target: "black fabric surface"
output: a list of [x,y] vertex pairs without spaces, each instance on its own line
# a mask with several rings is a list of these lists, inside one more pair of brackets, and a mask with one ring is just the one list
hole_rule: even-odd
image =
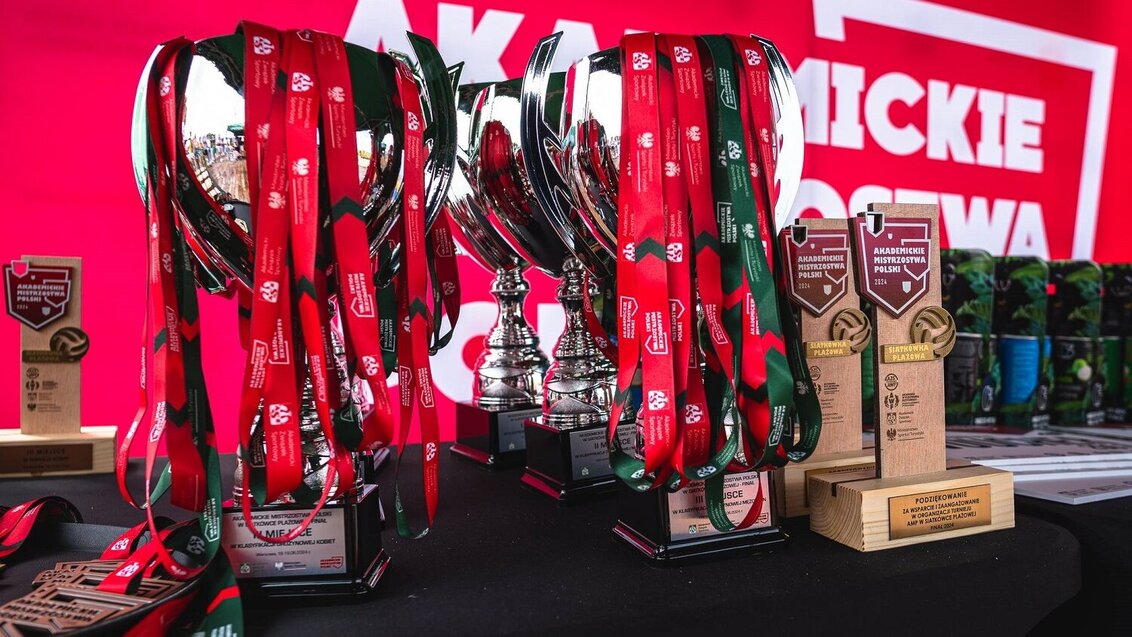
[[[617,508],[613,499],[564,508],[519,485],[520,470],[492,473],[445,455],[442,459],[441,504],[437,526],[423,541],[400,541],[390,526],[383,537],[393,562],[370,601],[351,605],[304,607],[291,603],[245,611],[248,634],[280,635],[389,634],[574,634],[710,632],[816,634],[843,633],[942,635],[988,634],[1015,635],[1027,633],[1080,590],[1080,547],[1072,535],[1061,527],[1021,514],[1015,529],[867,554],[860,553],[809,532],[805,519],[787,522],[790,544],[779,552],[668,569],[653,568],[610,534]],[[49,492],[72,500],[91,523],[132,525],[142,518],[119,500],[112,476],[0,481],[0,503],[16,503]],[[26,593],[31,577],[57,560],[94,557],[71,553],[19,563],[0,575],[0,601]],[[390,487],[381,493],[387,511],[392,512]],[[392,481],[391,468],[380,476],[384,488]]]
[[1083,585],[1080,593],[1050,618],[1046,628],[1071,629],[1079,625],[1080,618],[1088,618],[1089,626],[1100,633],[1132,635],[1132,496],[1080,505],[1070,505],[1026,497],[1017,497],[1016,510],[1061,525],[1075,535],[1081,545]]

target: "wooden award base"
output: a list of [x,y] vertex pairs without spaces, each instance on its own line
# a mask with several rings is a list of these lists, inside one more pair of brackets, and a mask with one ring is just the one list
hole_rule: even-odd
[[819,473],[832,473],[836,474],[869,469],[875,473],[875,451],[871,448],[839,452],[815,455],[800,463],[791,463],[776,471],[776,479],[774,483],[778,489],[779,501],[783,503],[784,517],[789,518],[805,516],[810,514],[810,499],[808,489],[808,478]]
[[810,527],[813,531],[860,551],[873,551],[1014,527],[1013,475],[1009,472],[977,465],[960,464],[939,472],[888,478],[876,478],[875,469],[864,469],[853,472],[812,474],[809,478],[808,489],[811,504]]
[[117,431],[117,426],[84,426],[79,433],[52,433],[26,434],[17,429],[0,429],[0,478],[21,478],[45,476],[62,476],[113,473]]

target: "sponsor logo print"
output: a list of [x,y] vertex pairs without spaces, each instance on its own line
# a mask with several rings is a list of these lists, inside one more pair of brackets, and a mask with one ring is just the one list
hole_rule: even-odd
[[698,424],[703,418],[703,408],[698,404],[689,404],[685,406],[684,413],[685,421],[690,424]]
[[676,242],[668,244],[666,248],[666,257],[669,262],[678,263],[683,262],[684,253],[683,252],[683,244]]
[[292,419],[293,415],[288,406],[281,404],[273,404],[268,406],[269,421],[271,425],[278,426],[289,423]]
[[261,299],[267,302],[274,303],[278,302],[279,287],[279,283],[275,281],[266,281],[261,284],[259,291]]
[[300,93],[309,91],[313,86],[313,79],[308,75],[301,72],[294,72],[291,77],[291,91]]
[[276,46],[269,39],[262,36],[253,36],[253,51],[255,55],[266,56],[274,52]]
[[366,375],[371,377],[376,376],[379,372],[379,364],[376,357],[367,355],[362,357],[362,363]]

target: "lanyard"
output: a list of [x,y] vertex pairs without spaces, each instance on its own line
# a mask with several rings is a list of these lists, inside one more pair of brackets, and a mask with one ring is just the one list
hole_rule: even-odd
[[[731,40],[740,57],[747,90],[742,91],[748,106],[749,130],[753,132],[754,148],[748,147],[752,157],[756,153],[760,160],[752,164],[751,174],[761,210],[768,211],[760,216],[760,233],[766,246],[770,244],[774,257],[770,265],[783,259],[780,242],[774,240],[775,233],[773,212],[776,208],[777,194],[774,182],[777,160],[777,151],[774,109],[770,93],[770,79],[766,52],[761,43],[753,37],[731,35]],[[792,428],[793,420],[787,422],[791,427],[782,440],[783,450],[790,461],[801,461],[810,455],[816,447],[821,426],[821,408],[805,359],[804,346],[799,326],[789,303],[780,303],[779,308],[786,353],[794,382],[795,419],[801,427],[796,441]],[[778,268],[777,279],[779,298],[783,298],[786,293],[786,273],[784,268]]]
[[439,423],[435,403],[429,355],[430,316],[426,299],[428,295],[425,237],[424,164],[423,120],[419,90],[407,66],[398,60],[396,66],[397,95],[404,122],[404,175],[400,229],[403,246],[402,278],[397,285],[400,326],[403,334],[397,341],[401,411],[398,459],[395,480],[399,478],[403,455],[415,413],[420,415],[423,486],[426,501],[427,525],[419,532],[412,529],[405,511],[399,486],[395,485],[395,510],[398,532],[402,537],[419,538],[427,534],[434,520],[438,497]]
[[342,440],[348,447],[365,449],[389,443],[393,437],[393,415],[388,395],[385,370],[380,350],[377,306],[359,183],[354,102],[344,44],[340,38],[316,32],[314,40],[319,81],[324,84],[321,93],[323,120],[323,147],[326,159],[337,279],[343,327],[350,343],[358,374],[369,385],[374,401],[373,415],[363,422],[360,441]]
[[0,559],[10,556],[18,551],[30,535],[39,521],[50,519],[60,522],[82,522],[82,517],[78,510],[68,501],[56,495],[38,498],[12,507],[0,513]]
[[736,469],[749,469],[777,463],[777,450],[793,408],[793,382],[783,348],[779,323],[776,290],[761,235],[758,206],[753,194],[741,107],[745,98],[737,81],[733,63],[734,53],[727,39],[721,36],[704,36],[703,40],[712,59],[715,95],[713,142],[713,182],[716,200],[717,220],[720,230],[724,298],[723,323],[731,336],[738,374],[735,398],[743,434],[743,462],[736,462]]
[[[434,283],[432,287],[434,324],[430,352],[434,353],[448,344],[452,337],[460,315],[461,299],[455,248],[448,209],[445,207],[434,222],[427,236],[427,254],[433,257],[427,260],[430,277]],[[441,333],[443,322],[440,318],[442,313],[447,316],[449,328],[447,332]]]

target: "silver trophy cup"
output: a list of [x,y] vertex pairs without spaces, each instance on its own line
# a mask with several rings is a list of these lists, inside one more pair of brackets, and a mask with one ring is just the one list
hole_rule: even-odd
[[[244,111],[245,35],[239,34],[202,40],[180,61],[176,88],[182,108],[181,131],[183,146],[175,195],[195,262],[198,284],[212,293],[251,288],[254,269],[254,244],[244,136],[260,134],[258,130],[245,130]],[[238,506],[226,509],[224,520],[227,549],[245,593],[254,596],[335,596],[365,594],[372,590],[389,561],[379,541],[383,517],[375,484],[365,484],[365,467],[389,455],[386,449],[375,455],[365,451],[353,454],[358,481],[345,496],[323,508],[311,529],[319,533],[318,549],[306,551],[259,542],[245,527]],[[362,186],[364,215],[371,252],[386,283],[398,266],[399,245],[388,249],[387,238],[401,211],[402,158],[400,112],[394,101],[393,72],[395,54],[380,54],[347,43],[355,99],[359,178]],[[409,34],[417,61],[411,64],[421,89],[426,126],[426,223],[431,224],[439,214],[453,170],[455,155],[455,112],[449,75],[433,45],[426,39]],[[285,531],[310,513],[309,500],[324,490],[331,450],[311,398],[310,379],[306,379],[301,399],[300,452],[305,473],[301,488],[271,504],[253,507],[252,517],[262,531],[274,524]],[[326,327],[332,353],[329,362],[341,386],[334,419],[360,423],[371,407],[367,390],[348,366],[340,328],[337,324],[338,301],[333,294],[329,300],[331,324]],[[134,109],[134,169],[144,201],[156,167],[146,143],[145,107]],[[235,500],[241,499],[243,473],[264,459],[262,416],[252,424],[252,448],[240,451],[236,473]],[[152,58],[139,87],[137,104],[144,106]]]
[[[537,164],[536,190],[572,246],[580,246],[579,252],[596,257],[590,260],[595,274],[613,269],[617,247],[617,202],[622,114],[621,50],[617,48],[597,52],[574,63],[571,75],[570,102],[557,109],[544,98],[554,74],[550,72],[560,33],[542,39],[532,54],[524,79],[523,114],[527,121],[523,146],[528,164]],[[624,486],[619,491],[619,520],[613,533],[658,563],[682,563],[709,555],[765,550],[784,543],[774,512],[772,477],[764,472],[747,472],[725,476],[726,507],[731,518],[740,518],[761,495],[765,511],[751,527],[738,532],[720,533],[709,522],[702,504],[703,486],[700,482],[673,494],[660,488],[643,494]],[[800,107],[787,63],[772,42],[758,38],[767,53],[779,143],[775,177],[780,193],[773,215],[777,228],[786,224],[800,180],[803,146]],[[621,446],[641,454],[639,435]],[[734,414],[725,414],[724,427],[733,427]]]
[[[540,415],[525,422],[526,459],[525,484],[562,501],[610,491],[614,485],[604,438],[615,387],[615,369],[602,355],[588,329],[582,308],[586,295],[594,296],[597,287],[587,280],[582,261],[592,262],[598,255],[575,248],[539,198],[535,187],[536,175],[531,172],[520,143],[524,121],[520,114],[523,81],[517,79],[485,86],[476,97],[472,113],[469,160],[476,195],[499,233],[518,257],[560,280],[556,295],[565,312],[565,328],[553,351],[554,360],[543,384]],[[546,98],[561,106],[563,77],[560,73]]]
[[495,274],[490,290],[498,305],[497,320],[484,340],[484,347],[475,364],[472,402],[456,403],[456,441],[450,449],[455,454],[489,468],[523,466],[525,455],[524,421],[540,413],[544,376],[550,363],[539,347],[539,340],[523,314],[523,302],[530,288],[523,274],[528,265],[509,245],[498,227],[498,217],[473,185],[477,181],[469,159],[469,145],[474,103],[485,85],[462,85],[456,90],[457,140],[456,170],[448,194],[447,203],[449,214],[456,224],[465,251],[481,266]]

